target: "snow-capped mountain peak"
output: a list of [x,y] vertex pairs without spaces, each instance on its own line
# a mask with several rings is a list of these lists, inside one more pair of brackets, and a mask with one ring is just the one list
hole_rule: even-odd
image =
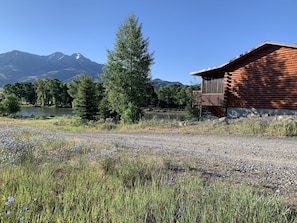
[[53,59],[60,60],[65,56],[63,53],[60,52],[56,52],[52,54],[47,57],[51,60]]
[[78,53],[76,55],[76,59],[80,59],[82,55]]
[[90,60],[79,53],[75,53],[70,56],[60,52],[56,52],[46,56],[42,55],[37,55],[19,51],[14,51],[6,53],[0,54],[0,87],[8,83],[20,82],[27,81],[34,81],[35,78],[57,78],[63,82],[67,82],[72,80],[76,75],[85,74],[91,75],[98,79],[98,73],[102,73],[103,64],[99,64]]

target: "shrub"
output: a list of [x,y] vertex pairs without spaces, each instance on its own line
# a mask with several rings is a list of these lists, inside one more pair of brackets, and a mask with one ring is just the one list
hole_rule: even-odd
[[14,115],[21,110],[21,108],[19,104],[18,99],[14,94],[8,94],[10,95],[6,95],[3,101],[0,102],[0,113],[8,115]]
[[279,118],[278,116],[277,122],[274,122],[270,124],[275,127],[281,134],[281,135],[288,136],[296,136],[297,134],[297,120],[292,117],[284,117],[280,116]]
[[127,107],[123,112],[121,116],[121,124],[129,124],[134,123],[140,120],[138,119],[143,115],[142,110],[140,107],[134,105],[133,103],[129,102]]

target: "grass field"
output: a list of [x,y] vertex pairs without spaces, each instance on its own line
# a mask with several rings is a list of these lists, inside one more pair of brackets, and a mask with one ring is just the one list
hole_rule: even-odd
[[76,117],[72,116],[52,117],[44,118],[40,117],[32,118],[20,118],[14,119],[2,117],[0,119],[0,125],[17,125],[41,128],[53,131],[93,132],[100,131],[134,131],[169,132],[192,133],[203,133],[226,134],[258,135],[277,136],[277,137],[290,136],[297,136],[297,117],[293,116],[285,116],[263,117],[255,116],[251,115],[251,116],[234,119],[210,119],[202,121],[197,121],[193,122],[189,121],[180,121],[175,119],[157,118],[157,116],[153,116],[149,119],[144,119],[135,124],[123,125],[114,123],[111,119],[95,121],[97,122],[91,121],[87,123],[83,123]]
[[[265,196],[256,189],[244,184],[238,186],[225,183],[214,182],[208,185],[203,181],[199,172],[191,170],[192,160],[182,159],[177,162],[174,158],[139,148],[128,148],[124,145],[112,144],[97,144],[76,139],[70,142],[58,137],[44,129],[36,128],[41,126],[52,131],[64,131],[68,124],[71,131],[78,131],[80,127],[70,124],[75,120],[64,118],[63,119],[35,120],[25,120],[3,119],[0,124],[4,126],[0,133],[0,222],[127,222],[250,222],[297,222],[295,213],[275,196]],[[88,131],[97,131],[99,127],[90,125]],[[178,166],[179,171],[170,167],[173,166]],[[35,126],[31,128],[25,126]]]

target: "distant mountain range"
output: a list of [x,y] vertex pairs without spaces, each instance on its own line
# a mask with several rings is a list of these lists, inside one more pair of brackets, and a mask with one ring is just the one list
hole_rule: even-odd
[[9,83],[29,81],[29,82],[33,81],[37,78],[57,78],[64,82],[68,82],[72,80],[76,75],[83,74],[87,74],[92,75],[98,79],[98,74],[102,72],[103,65],[93,62],[82,55],[78,53],[70,56],[64,54],[60,52],[57,52],[47,56],[41,56],[24,52],[16,51],[0,54],[0,87],[4,84]]
[[[6,53],[0,54],[0,86],[1,88],[4,84],[18,82],[31,82],[38,78],[56,78],[64,82],[69,82],[76,76],[82,74],[86,74],[94,76],[95,79],[99,79],[98,74],[102,73],[104,65],[96,63],[85,57],[81,53],[76,53],[69,56],[59,52],[54,53],[47,56],[42,56],[14,50]],[[164,81],[159,79],[155,79],[154,82],[156,88],[169,84],[173,83],[183,85],[178,82],[172,82]]]
[[153,80],[154,86],[157,90],[158,89],[163,86],[169,85],[169,84],[184,85],[179,82],[172,82],[159,79],[155,79]]

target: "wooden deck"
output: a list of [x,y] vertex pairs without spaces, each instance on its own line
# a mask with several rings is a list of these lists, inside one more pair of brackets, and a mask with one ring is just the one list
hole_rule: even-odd
[[203,93],[200,91],[195,91],[193,92],[195,104],[199,104],[205,106],[224,106],[224,94],[222,93]]

